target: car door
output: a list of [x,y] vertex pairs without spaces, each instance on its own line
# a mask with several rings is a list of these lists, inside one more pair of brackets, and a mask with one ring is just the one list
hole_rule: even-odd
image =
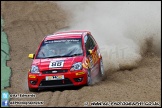
[[[86,55],[88,59],[90,64],[91,74],[92,77],[96,75],[99,71],[99,64],[97,63],[99,56],[98,58],[97,49],[97,45],[92,36],[90,35],[92,34],[87,34],[84,38],[85,47],[86,51]],[[89,53],[91,52],[91,54]],[[89,51],[90,49],[90,52]]]

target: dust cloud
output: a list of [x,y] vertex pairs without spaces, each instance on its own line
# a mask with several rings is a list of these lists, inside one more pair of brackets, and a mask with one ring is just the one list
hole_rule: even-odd
[[133,2],[127,1],[122,2],[118,1],[92,1],[94,2],[89,1],[69,2],[71,1],[65,2],[60,2],[60,1],[56,3],[61,6],[65,10],[69,12],[70,25],[68,29],[62,29],[65,30],[80,30],[78,29],[86,30],[90,30],[92,34],[97,41],[99,45],[101,53],[102,53],[104,62],[105,70],[112,70],[131,69],[137,67],[139,63],[142,59],[145,54],[149,51],[153,54],[160,55],[161,51],[161,13],[161,3],[157,1],[137,1]]

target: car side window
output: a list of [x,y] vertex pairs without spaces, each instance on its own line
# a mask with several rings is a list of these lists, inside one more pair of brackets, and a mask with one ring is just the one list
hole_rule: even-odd
[[84,42],[86,49],[86,51],[94,49],[95,45],[95,43],[91,36],[92,35],[87,34],[84,38]]
[[88,37],[87,34],[84,38],[84,42],[86,50],[87,52],[90,47],[89,40],[88,41]]
[[93,40],[91,35],[89,33],[88,35],[90,43],[90,49],[94,49],[95,45],[95,44],[94,40]]
[[90,36],[94,44],[95,47],[97,44],[95,40],[92,36]]

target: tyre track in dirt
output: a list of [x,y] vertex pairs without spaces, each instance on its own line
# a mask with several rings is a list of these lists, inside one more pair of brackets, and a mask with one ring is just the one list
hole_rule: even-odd
[[55,91],[57,92],[54,92],[50,98],[51,99],[48,104],[49,107],[58,106],[58,101],[60,97],[61,93],[60,91]]
[[[139,67],[131,70],[122,70],[114,72],[107,72],[106,75],[107,75],[105,80],[98,83],[92,86],[86,86],[79,88],[74,88],[58,90],[55,89],[42,91],[34,94],[36,94],[36,98],[14,98],[10,100],[15,101],[44,101],[44,105],[40,105],[45,107],[62,106],[73,107],[78,106],[82,107],[87,100],[87,102],[98,101],[156,101],[160,101],[161,97],[161,64],[161,58],[157,57],[156,55],[152,55],[148,54],[141,62]],[[30,67],[32,60],[29,60],[27,57],[29,53],[34,53],[39,44],[45,35],[51,34],[60,29],[67,26],[67,21],[65,12],[58,7],[55,3],[43,2],[9,2],[5,1],[7,2],[2,2],[2,15],[4,18],[6,23],[4,29],[8,36],[9,42],[11,49],[10,51],[11,59],[7,64],[12,70],[11,84],[10,82],[11,87],[7,88],[11,94],[24,93],[30,94],[33,92],[29,92],[27,85],[27,73]]]

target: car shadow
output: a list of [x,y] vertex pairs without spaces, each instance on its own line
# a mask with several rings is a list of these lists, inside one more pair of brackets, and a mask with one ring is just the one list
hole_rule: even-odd
[[62,92],[66,90],[78,90],[82,88],[83,87],[85,86],[70,86],[68,87],[64,87],[50,88],[45,88],[39,89],[38,93],[39,92],[45,92],[49,91],[54,92],[58,91]]

